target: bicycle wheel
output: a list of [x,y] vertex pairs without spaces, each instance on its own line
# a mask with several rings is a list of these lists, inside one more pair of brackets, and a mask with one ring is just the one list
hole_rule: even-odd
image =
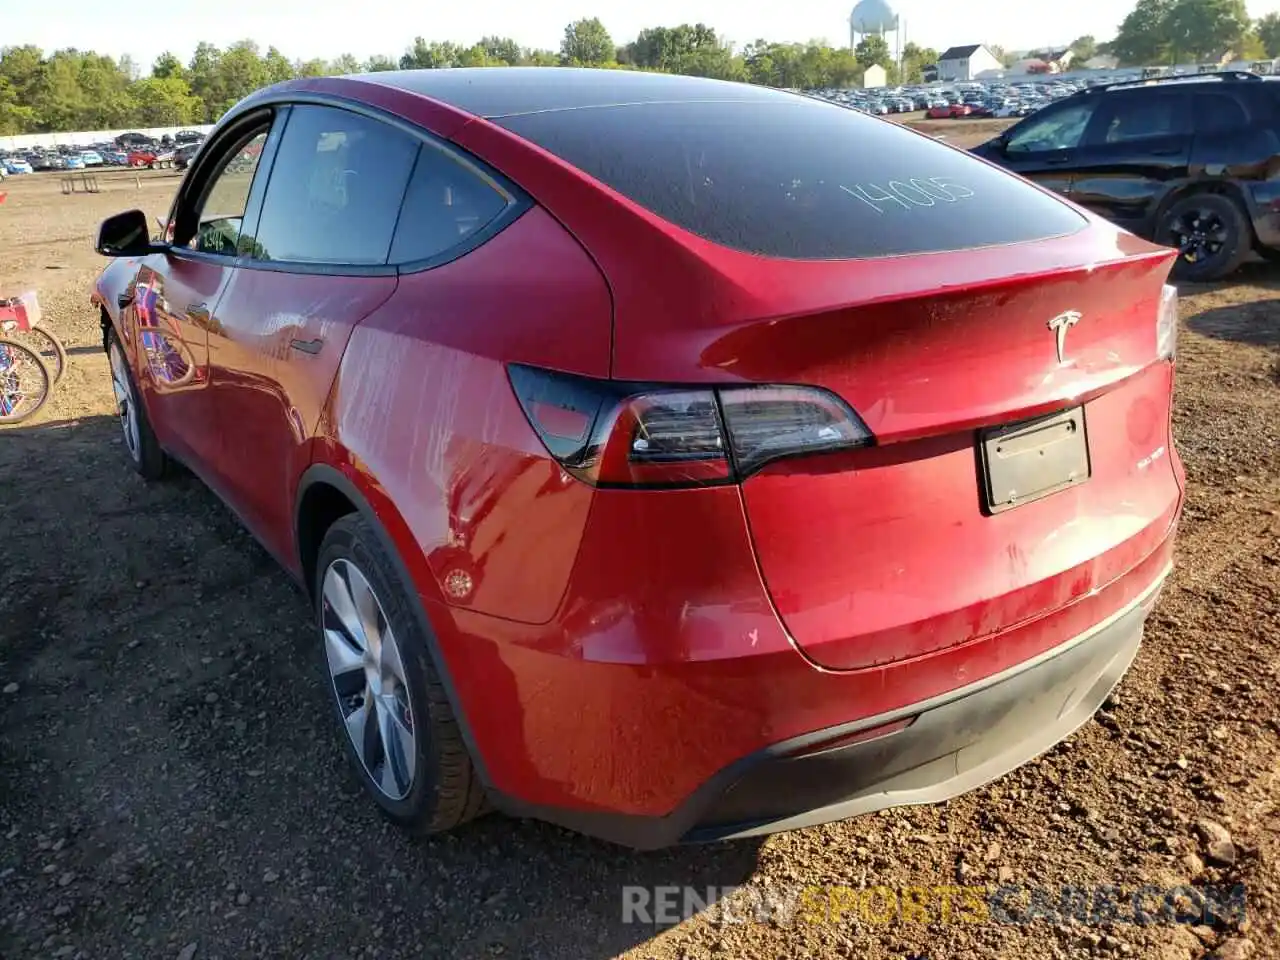
[[23,344],[7,339],[0,339],[0,424],[13,424],[25,420],[41,409],[48,399],[53,385],[53,379],[50,371],[40,354]]
[[36,322],[26,331],[11,330],[5,331],[4,336],[11,341],[20,343],[40,355],[48,368],[54,385],[60,381],[67,365],[67,351],[61,340],[50,329]]

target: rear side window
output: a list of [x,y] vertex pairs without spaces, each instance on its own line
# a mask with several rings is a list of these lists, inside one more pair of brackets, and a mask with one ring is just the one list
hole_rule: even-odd
[[1186,99],[1183,95],[1109,94],[1103,96],[1103,105],[1099,110],[1097,139],[1106,144],[1125,143],[1188,133]]
[[462,244],[493,221],[507,207],[507,198],[473,171],[442,150],[429,144],[423,144],[410,179],[391,250],[390,261],[399,264],[427,260],[438,256]]
[[1068,206],[1011,175],[934,140],[850,110],[806,98],[779,94],[773,100],[646,103],[517,115],[496,121],[582,170],[657,215],[712,242],[752,254],[793,259],[854,259],[953,250],[1033,240],[1076,231],[1085,221]]
[[1228,133],[1245,129],[1248,125],[1248,117],[1243,106],[1232,96],[1216,94],[1199,94],[1193,98],[1194,118],[1194,131],[1199,136]]
[[386,264],[401,204],[420,142],[385,123],[336,108],[302,104],[292,108],[275,159],[264,200],[256,240],[258,258],[281,261],[367,265]]

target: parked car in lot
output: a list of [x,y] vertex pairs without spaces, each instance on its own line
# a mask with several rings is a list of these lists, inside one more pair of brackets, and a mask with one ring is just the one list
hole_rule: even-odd
[[81,154],[71,154],[62,157],[63,168],[70,170],[82,170],[86,168],[86,164]]
[[202,142],[188,142],[174,150],[173,162],[173,166],[178,169],[186,169],[189,164],[199,150]]
[[143,147],[149,147],[157,145],[157,141],[150,136],[139,132],[129,132],[118,135],[115,139],[115,143],[123,150],[127,151],[134,148]]
[[931,119],[951,119],[969,116],[973,111],[972,107],[965,103],[955,103],[942,106],[931,107],[927,112],[927,117]]
[[394,72],[283,83],[252,95],[226,113],[189,168],[157,240],[136,209],[104,221],[96,245],[111,260],[94,286],[124,442],[133,469],[156,480],[177,460],[206,480],[304,588],[315,608],[315,649],[344,746],[369,795],[392,821],[421,832],[452,828],[491,805],[639,847],[757,834],[955,796],[1038,756],[1090,718],[1131,663],[1170,563],[1185,481],[1170,431],[1177,294],[1165,282],[1174,255],[966,153],[847,108],[762,87],[640,72],[508,68]]
[[143,147],[132,149],[127,154],[127,165],[136,168],[164,168],[173,166],[174,154],[173,150],[157,147]]
[[101,166],[104,162],[102,155],[95,150],[85,150],[80,152],[80,158],[85,166]]
[[115,166],[124,166],[128,164],[128,154],[123,151],[106,151],[102,153],[104,164]]
[[17,157],[8,157],[3,162],[4,172],[9,175],[31,174],[33,171],[31,164],[25,159]]
[[1234,272],[1253,249],[1269,257],[1280,251],[1280,216],[1275,211],[1277,193],[1273,172],[1280,160],[1280,81],[1247,73],[1219,73],[1093,87],[1057,101],[974,150],[977,154],[1026,176],[1134,232],[1180,251],[1174,273],[1188,280],[1214,280]]

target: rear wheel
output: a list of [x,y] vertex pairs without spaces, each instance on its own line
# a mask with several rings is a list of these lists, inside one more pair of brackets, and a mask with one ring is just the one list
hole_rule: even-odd
[[1238,269],[1250,250],[1250,231],[1244,212],[1230,199],[1219,194],[1197,193],[1174,202],[1164,214],[1157,228],[1155,240],[1160,243],[1179,249],[1180,255],[1173,268],[1175,278],[1198,282],[1213,281],[1226,276]]
[[386,817],[413,832],[430,833],[451,829],[478,815],[485,808],[485,797],[415,613],[411,591],[401,580],[393,563],[369,524],[356,513],[338,519],[327,531],[319,551],[315,587],[317,620],[326,673],[343,742],[356,774]]
[[135,470],[146,480],[158,480],[167,472],[168,460],[155,435],[145,409],[139,400],[139,393],[123,350],[113,330],[108,337],[108,352],[113,392],[126,449]]

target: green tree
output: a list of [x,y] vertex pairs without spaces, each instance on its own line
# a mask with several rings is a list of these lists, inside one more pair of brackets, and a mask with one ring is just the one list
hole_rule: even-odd
[[314,58],[306,61],[298,60],[293,65],[293,72],[295,77],[322,77],[328,75],[328,65],[323,59]]
[[636,40],[618,50],[618,63],[645,69],[724,79],[745,80],[745,67],[741,60],[735,57],[729,44],[721,40],[713,29],[702,23],[692,25],[684,24],[674,27],[659,27],[642,30]]
[[1137,4],[1121,23],[1110,45],[1111,54],[1117,57],[1123,66],[1136,66],[1168,63],[1171,47],[1168,19],[1176,0],[1138,0]]
[[189,63],[187,75],[192,93],[201,100],[204,107],[202,121],[213,122],[221,115],[220,105],[226,102],[226,97],[220,65],[222,53],[218,46],[202,41],[197,46]]
[[16,89],[6,77],[0,74],[0,135],[9,135],[18,134],[34,128],[36,124],[36,115],[32,108],[21,103]]
[[1073,55],[1073,62],[1084,62],[1095,56],[1098,50],[1098,43],[1093,35],[1084,35],[1079,37],[1070,45],[1069,49]]
[[601,66],[616,62],[616,49],[608,32],[599,18],[583,18],[566,26],[560,50],[561,61],[566,65],[587,66]]
[[400,69],[432,69],[456,66],[462,50],[458,45],[448,41],[442,42],[436,41],[429,43],[422,37],[416,37],[413,44],[400,60]]
[[204,113],[204,104],[196,97],[192,95],[187,81],[181,77],[170,76],[159,77],[153,76],[134,81],[130,89],[134,104],[132,123],[139,126],[180,126],[199,122]]
[[175,77],[184,77],[186,72],[182,63],[173,53],[166,51],[156,58],[151,69],[151,76],[156,78],[163,79]]
[[293,66],[287,58],[274,46],[269,46],[263,58],[263,63],[267,82],[273,84],[294,78],[295,74]]
[[865,66],[876,65],[887,67],[893,62],[888,43],[884,37],[876,34],[866,34],[858,43],[855,49],[855,54],[857,61]]
[[1174,62],[1207,60],[1216,61],[1225,54],[1238,50],[1250,29],[1251,25],[1243,0],[1177,0],[1168,12],[1162,25],[1162,31],[1169,45],[1171,58]]
[[919,83],[923,81],[923,68],[937,63],[939,56],[938,51],[933,48],[923,48],[913,42],[909,42],[902,48],[902,64],[900,82],[913,83]]
[[362,67],[360,62],[354,55],[347,53],[340,56],[328,64],[328,74],[338,76],[356,74],[362,72]]
[[384,55],[373,55],[365,63],[364,68],[366,72],[378,72],[393,71],[398,68],[396,61],[392,58]]
[[24,96],[29,92],[44,66],[44,57],[41,49],[33,45],[0,48],[0,75],[10,82],[20,96]]
[[489,36],[481,39],[478,45],[482,48],[486,58],[491,63],[515,66],[524,63],[524,53],[517,43],[511,38],[495,36]]
[[221,82],[222,100],[211,103],[206,99],[206,107],[212,107],[218,117],[245,97],[270,83],[265,61],[253,40],[243,40],[232,44],[223,52],[218,65]]
[[1250,28],[1242,38],[1234,51],[1236,58],[1246,60],[1260,60],[1268,57],[1265,46],[1255,28]]
[[1280,57],[1280,13],[1270,13],[1261,18],[1256,25],[1256,32],[1265,51],[1265,55],[1271,58]]
[[560,57],[556,52],[543,49],[533,49],[525,52],[523,61],[526,65],[535,66],[557,66],[560,62]]

